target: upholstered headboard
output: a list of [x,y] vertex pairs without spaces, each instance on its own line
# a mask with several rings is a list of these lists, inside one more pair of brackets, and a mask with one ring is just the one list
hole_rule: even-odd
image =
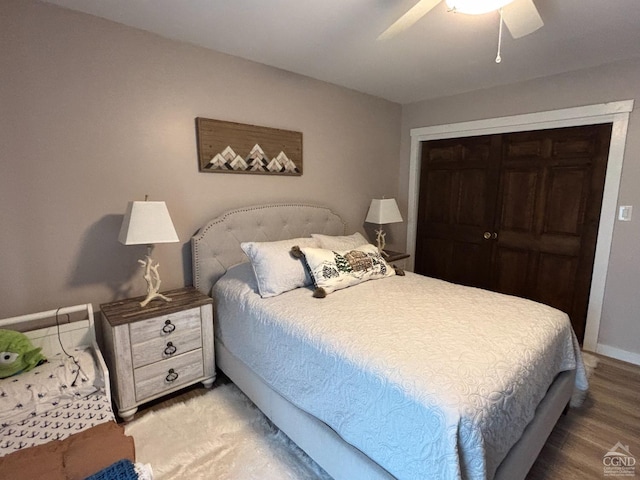
[[330,235],[344,235],[346,224],[339,216],[326,207],[316,205],[296,204],[270,204],[259,206],[252,206],[229,211],[210,221],[192,237],[193,284],[200,292],[210,295],[211,289],[217,280],[231,267],[248,260],[240,246],[240,242],[257,241],[273,241],[299,237],[306,237],[314,233]]

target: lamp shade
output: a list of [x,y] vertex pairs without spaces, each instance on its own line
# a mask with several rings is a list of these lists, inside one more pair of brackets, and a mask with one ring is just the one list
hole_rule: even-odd
[[403,220],[399,210],[395,199],[391,198],[392,199],[372,199],[365,222],[377,224],[381,225],[385,224],[402,222]]
[[121,228],[118,239],[120,243],[127,245],[166,243],[172,243],[180,241],[178,237],[171,219],[165,202],[161,201],[133,201],[128,203],[127,208]]

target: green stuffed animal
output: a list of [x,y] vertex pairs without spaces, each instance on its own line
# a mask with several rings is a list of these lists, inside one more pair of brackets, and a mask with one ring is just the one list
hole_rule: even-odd
[[22,333],[17,331],[0,329],[0,378],[5,378],[26,371],[30,370],[46,359],[41,353],[41,348],[34,348],[29,338]]

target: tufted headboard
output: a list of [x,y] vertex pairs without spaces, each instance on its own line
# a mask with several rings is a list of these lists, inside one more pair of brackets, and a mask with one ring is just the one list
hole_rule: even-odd
[[260,206],[252,206],[229,211],[207,223],[191,238],[193,274],[193,285],[204,294],[209,295],[214,284],[230,267],[248,260],[240,246],[241,242],[254,241],[273,241],[299,237],[306,237],[314,233],[330,235],[344,235],[346,224],[339,216],[326,207],[306,204],[269,204]]

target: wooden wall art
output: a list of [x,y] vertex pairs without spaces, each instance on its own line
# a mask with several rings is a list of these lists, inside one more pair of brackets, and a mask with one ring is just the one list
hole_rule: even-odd
[[298,176],[302,174],[302,133],[298,132],[258,126],[203,118],[198,117],[196,121],[196,126],[199,166],[200,172],[282,175]]

